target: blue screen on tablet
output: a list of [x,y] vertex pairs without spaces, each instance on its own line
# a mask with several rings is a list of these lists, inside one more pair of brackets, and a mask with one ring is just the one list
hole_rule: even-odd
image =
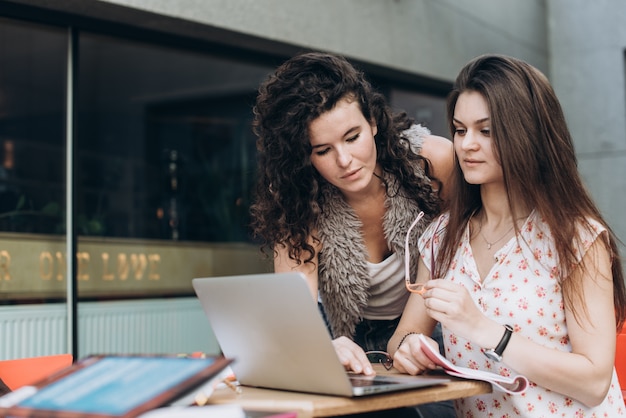
[[141,357],[104,357],[96,362],[40,389],[37,393],[18,404],[21,407],[62,411],[70,411],[116,415],[122,415],[128,412],[198,373],[216,361],[211,358]]

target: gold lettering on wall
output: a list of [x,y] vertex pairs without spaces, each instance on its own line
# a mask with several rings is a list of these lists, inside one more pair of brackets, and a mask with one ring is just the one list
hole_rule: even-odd
[[10,270],[11,258],[10,253],[3,249],[0,253],[0,280],[4,280],[8,281],[11,280]]
[[[76,251],[76,275],[78,281],[86,282],[103,283],[97,290],[104,290],[109,286],[103,284],[118,281],[121,283],[130,280],[139,282],[144,281],[158,282],[163,280],[162,270],[164,261],[163,255],[157,252],[124,252],[114,253],[110,251],[88,251]],[[61,251],[47,250],[40,250],[38,256],[38,273],[40,280],[62,282],[66,280],[67,274],[67,254]],[[0,248],[0,281],[16,280],[11,274],[11,268],[15,269],[15,262],[11,256],[12,251]]]
[[89,276],[88,270],[90,259],[90,254],[87,252],[77,252],[77,279],[80,281],[89,281],[90,277]]
[[117,266],[118,274],[119,279],[123,281],[127,280],[129,272],[129,268],[128,259],[125,253],[122,253],[118,254],[118,262]]
[[[130,258],[126,253],[118,253],[116,266],[117,278],[122,281],[127,281],[129,274],[132,270],[132,275],[135,280],[142,280],[147,270],[149,280],[160,280],[160,274],[158,270],[161,259],[160,254],[149,254],[147,255],[142,253],[138,254],[130,254]],[[102,279],[106,281],[111,281],[115,280],[115,275],[110,265],[110,254],[104,251],[101,255],[103,263],[103,268]]]
[[51,280],[54,270],[54,260],[51,253],[47,251],[40,252],[39,261],[39,270],[41,279],[46,280]]
[[151,280],[160,280],[160,274],[158,270],[159,265],[161,261],[161,258],[159,254],[150,254],[148,255],[149,265],[149,274],[148,279]]
[[102,252],[101,255],[103,268],[102,273],[102,279],[105,281],[111,281],[115,279],[115,278],[114,274],[109,272],[109,259],[110,257],[108,252]]
[[[193,295],[190,278],[199,275],[209,276],[217,272],[250,273],[272,270],[266,261],[257,260],[258,247],[251,245],[235,244],[156,242],[132,239],[89,237],[79,237],[78,247],[69,252],[63,237],[41,236],[31,234],[19,235],[0,232],[0,286],[3,300],[15,301],[42,298],[58,298],[64,294],[69,272],[75,276],[71,279],[77,280],[80,298],[101,297],[123,297],[175,295]],[[73,271],[67,271],[71,263]]]
[[66,266],[64,254],[58,251],[56,251],[54,257],[51,252],[47,251],[40,252],[39,261],[39,266],[40,278],[44,280],[51,280],[56,269],[56,281],[63,281],[66,273]]
[[66,273],[66,261],[64,253],[58,251],[54,254],[56,255],[57,265],[57,281],[63,281],[64,278]]
[[141,280],[144,276],[145,271],[147,266],[147,257],[143,254],[134,254],[134,253],[130,255],[130,262],[135,280]]

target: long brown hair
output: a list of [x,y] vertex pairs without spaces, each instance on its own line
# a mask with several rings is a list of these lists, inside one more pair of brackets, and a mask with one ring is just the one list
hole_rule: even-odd
[[[581,312],[574,308],[582,306],[582,280],[571,274],[577,263],[576,251],[578,239],[576,228],[579,224],[591,229],[588,219],[595,219],[607,229],[608,235],[602,241],[611,257],[614,289],[614,302],[618,329],[622,327],[626,314],[626,290],[616,237],[603,218],[584,185],[578,170],[574,145],[559,102],[548,80],[541,72],[524,61],[502,55],[483,55],[472,60],[460,71],[447,101],[447,112],[450,131],[453,137],[455,131],[453,120],[456,103],[460,94],[468,91],[477,92],[485,98],[489,109],[494,152],[502,167],[507,196],[513,219],[523,214],[515,213],[513,202],[523,202],[525,207],[534,208],[547,223],[554,240],[562,274],[561,282],[565,303],[578,319]],[[450,195],[450,220],[439,253],[437,275],[449,267],[471,215],[481,209],[480,186],[466,183],[455,155],[455,167]]]

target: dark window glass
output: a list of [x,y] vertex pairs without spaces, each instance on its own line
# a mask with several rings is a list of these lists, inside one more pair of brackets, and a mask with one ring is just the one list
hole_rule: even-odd
[[413,91],[392,88],[390,92],[390,103],[394,109],[403,110],[417,121],[431,130],[432,134],[450,138],[450,135],[446,120],[446,101],[445,97],[435,96]]
[[[272,261],[262,258],[255,243],[248,242],[248,213],[256,169],[255,140],[251,130],[252,108],[259,84],[273,68],[203,53],[125,39],[79,32],[77,87],[78,99],[74,104],[78,168],[75,172],[78,240],[76,251],[79,313],[80,352],[160,352],[170,341],[183,344],[162,352],[189,352],[206,343],[200,327],[188,325],[197,317],[188,307],[186,295],[196,299],[190,283],[192,277],[270,272]],[[16,352],[0,351],[2,357],[24,355],[23,347],[34,348],[31,356],[66,350],[66,306],[55,303],[65,296],[68,253],[61,235],[65,234],[66,97],[68,29],[0,18],[0,304],[51,302],[43,310],[27,306],[19,311],[3,310],[2,326],[13,331],[5,340],[18,342]],[[393,106],[407,111],[435,133],[444,135],[443,99],[397,89],[389,83],[381,83]],[[98,301],[133,297],[132,303],[109,305]],[[139,301],[134,298],[155,298],[150,301]]]
[[65,95],[67,35],[65,31],[0,18],[0,231],[40,233],[49,234],[64,233],[65,171]]
[[251,128],[252,109],[258,85],[271,69],[196,53],[82,33],[80,40],[80,65],[78,121],[79,154],[78,191],[78,223],[81,235],[216,242],[248,241],[248,211],[255,171],[255,141]]

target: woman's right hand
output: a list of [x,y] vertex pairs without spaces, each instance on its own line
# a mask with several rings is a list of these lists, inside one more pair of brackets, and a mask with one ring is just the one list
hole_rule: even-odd
[[[393,355],[393,365],[398,371],[412,375],[420,374],[428,370],[432,370],[436,368],[436,366],[423,352],[421,348],[421,344],[417,334],[408,334],[403,340],[400,346]],[[437,342],[429,337],[427,337],[431,345],[435,350],[439,351]]]
[[356,373],[367,375],[374,375],[375,372],[363,349],[353,341],[343,335],[342,337],[337,338],[332,341],[333,345],[341,363],[346,369]]

